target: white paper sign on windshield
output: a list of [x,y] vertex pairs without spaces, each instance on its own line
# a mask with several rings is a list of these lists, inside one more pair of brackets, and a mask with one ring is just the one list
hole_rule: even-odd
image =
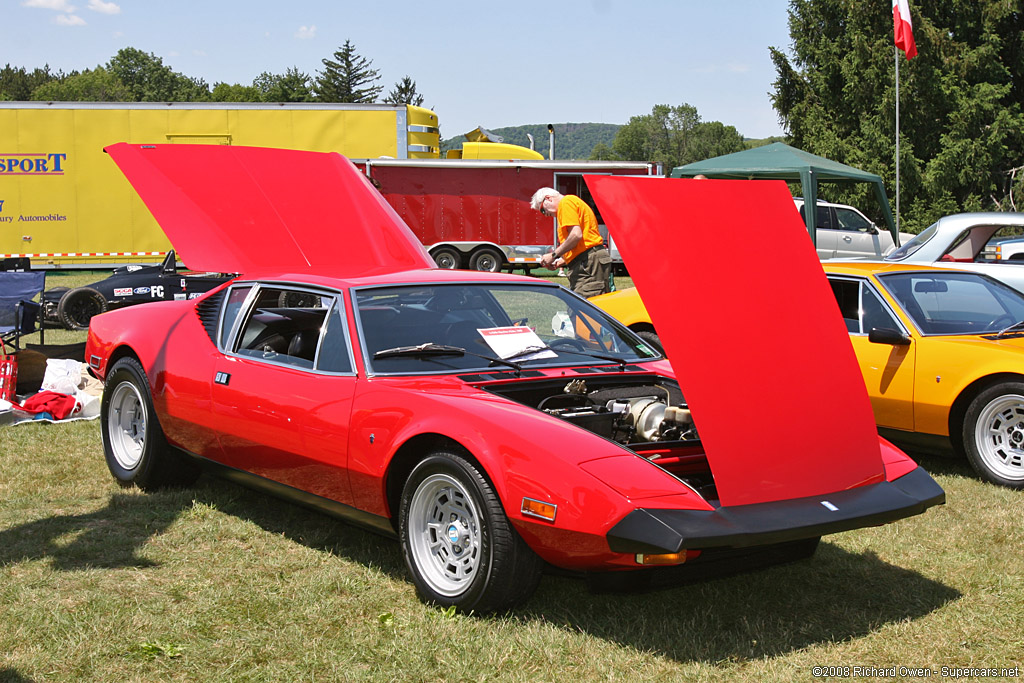
[[531,354],[526,353],[531,349],[544,349],[545,344],[531,328],[523,326],[511,326],[494,328],[478,329],[484,340],[499,358],[505,359],[513,357],[524,361],[536,359],[557,357],[556,353],[550,350],[541,350]]

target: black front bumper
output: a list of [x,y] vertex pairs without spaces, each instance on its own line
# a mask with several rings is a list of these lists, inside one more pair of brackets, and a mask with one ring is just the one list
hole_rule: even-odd
[[892,482],[884,482],[829,494],[789,500],[719,508],[713,511],[657,509],[637,509],[621,520],[607,534],[610,549],[615,552],[652,554],[680,552],[684,549],[760,546],[808,538],[886,523],[921,513],[928,508],[945,502],[945,493],[924,469],[920,467]]

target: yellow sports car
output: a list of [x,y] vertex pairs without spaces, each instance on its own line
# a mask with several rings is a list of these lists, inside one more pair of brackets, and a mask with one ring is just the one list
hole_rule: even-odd
[[[862,262],[822,263],[848,328],[873,407],[878,430],[889,439],[919,449],[949,451],[966,456],[976,471],[990,482],[1014,488],[1024,488],[1024,294],[979,273],[927,267]],[[651,322],[634,288],[592,298],[593,302],[635,330],[646,331],[651,342],[657,342]],[[794,340],[807,344],[809,362],[826,363],[827,359],[814,357],[813,330],[794,333]]]

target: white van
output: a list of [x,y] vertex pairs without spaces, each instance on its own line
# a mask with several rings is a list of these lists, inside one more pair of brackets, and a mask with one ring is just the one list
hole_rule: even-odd
[[[817,201],[816,249],[820,259],[841,258],[880,258],[896,248],[889,230],[881,230],[857,209],[851,206]],[[804,200],[800,198],[793,199],[804,219]]]

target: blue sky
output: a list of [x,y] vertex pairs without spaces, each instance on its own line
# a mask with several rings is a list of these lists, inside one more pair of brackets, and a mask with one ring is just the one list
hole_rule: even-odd
[[703,118],[735,126],[744,136],[758,138],[783,133],[768,97],[775,75],[767,47],[790,48],[785,0],[521,0],[505,3],[446,1],[247,0],[0,0],[0,35],[5,63],[30,69],[48,64],[55,70],[82,70],[106,63],[119,49],[130,46],[158,56],[173,70],[208,81],[249,84],[262,72],[282,73],[293,66],[312,76],[347,38],[379,71],[386,92],[405,75],[413,77],[428,106],[437,112],[443,137],[452,137],[481,125],[488,128],[525,124],[575,122],[625,123],[630,116],[648,113],[655,104],[692,104]]

